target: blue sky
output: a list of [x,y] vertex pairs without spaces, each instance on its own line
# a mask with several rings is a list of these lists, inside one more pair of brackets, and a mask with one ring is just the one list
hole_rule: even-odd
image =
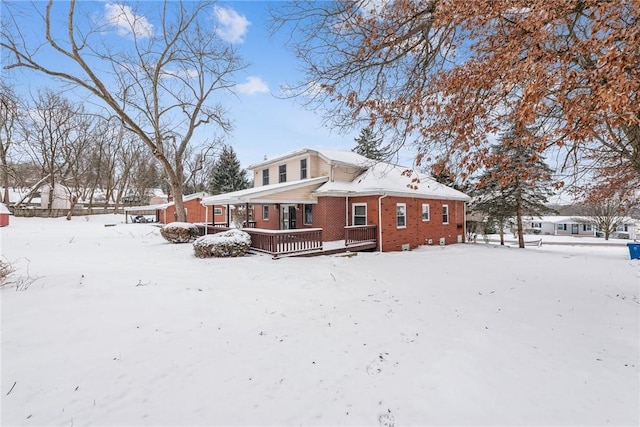
[[[262,160],[265,155],[271,157],[305,147],[329,148],[351,150],[355,144],[354,139],[359,133],[359,128],[346,136],[323,125],[320,113],[306,110],[302,106],[304,100],[278,99],[282,86],[299,80],[299,67],[292,53],[285,50],[283,40],[287,35],[278,35],[274,38],[270,37],[267,8],[275,3],[267,1],[234,1],[216,3],[212,15],[216,21],[218,36],[233,44],[240,54],[250,65],[235,77],[239,84],[236,89],[236,97],[225,97],[223,103],[229,112],[229,118],[234,122],[234,131],[225,138],[225,142],[233,146],[243,166]],[[97,1],[82,5],[91,7],[94,19],[98,18],[110,24],[111,35],[120,37],[124,43],[128,36],[118,24],[118,17],[122,12],[122,3]],[[13,73],[9,76],[3,70],[3,79],[7,78],[22,91],[34,90],[34,84],[46,84],[43,76],[30,73]],[[155,24],[140,16],[138,32],[150,31]],[[67,7],[56,2],[62,12]],[[39,2],[40,7],[44,10],[44,2]]]

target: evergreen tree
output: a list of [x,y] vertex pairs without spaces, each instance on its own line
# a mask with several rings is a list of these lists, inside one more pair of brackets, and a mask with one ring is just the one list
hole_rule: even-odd
[[351,150],[354,152],[370,159],[375,160],[382,160],[389,155],[389,151],[388,147],[381,148],[382,138],[377,138],[372,129],[370,128],[363,128],[358,138],[353,138],[357,145]]
[[225,145],[216,163],[213,168],[209,185],[209,191],[213,194],[220,194],[245,189],[249,187],[249,182],[246,176],[246,170],[242,169],[239,161],[232,147]]
[[524,242],[522,218],[525,215],[539,215],[554,211],[545,205],[552,194],[551,176],[553,172],[544,161],[543,157],[537,151],[534,144],[528,143],[528,139],[536,136],[529,130],[517,130],[513,128],[501,135],[499,143],[493,146],[488,168],[482,175],[475,192],[475,199],[472,205],[474,210],[487,214],[489,218],[497,223],[500,229],[501,244],[504,244],[503,229],[511,217],[516,217],[519,247],[524,249]]

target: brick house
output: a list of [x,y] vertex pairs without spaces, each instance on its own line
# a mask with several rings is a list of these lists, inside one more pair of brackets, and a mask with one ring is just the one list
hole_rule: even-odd
[[[226,219],[226,206],[204,206],[201,201],[209,195],[204,192],[200,192],[183,196],[183,201],[186,212],[187,222],[194,223],[209,223],[213,222],[218,224],[225,223]],[[128,215],[154,215],[157,223],[167,224],[176,221],[175,206],[175,202],[171,201],[166,203],[129,207],[123,208]]]
[[412,249],[425,244],[449,244],[463,242],[465,237],[465,203],[470,199],[467,195],[437,182],[433,178],[417,173],[409,168],[371,160],[352,152],[321,149],[303,149],[292,153],[248,166],[254,176],[254,188],[203,198],[202,203],[206,206],[245,206],[247,217],[245,223],[257,229],[272,230],[322,229],[322,241],[327,242],[344,240],[347,231],[358,228],[367,228],[375,234],[376,249],[380,251],[395,251]]

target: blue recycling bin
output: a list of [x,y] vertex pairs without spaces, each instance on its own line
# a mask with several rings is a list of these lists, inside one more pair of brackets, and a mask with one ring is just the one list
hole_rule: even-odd
[[640,259],[640,243],[627,243],[628,249],[629,247],[630,257],[632,259]]

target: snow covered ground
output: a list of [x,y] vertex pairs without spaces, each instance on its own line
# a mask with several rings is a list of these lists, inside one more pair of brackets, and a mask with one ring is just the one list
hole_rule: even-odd
[[197,259],[190,244],[167,244],[151,224],[125,224],[123,215],[65,219],[11,218],[10,227],[0,228],[2,257],[18,268],[1,292],[1,425],[61,426],[360,425],[639,425],[640,261],[630,259],[626,246],[591,246],[546,245],[521,249],[484,244],[421,248],[410,252],[279,259],[256,255],[235,259]]

